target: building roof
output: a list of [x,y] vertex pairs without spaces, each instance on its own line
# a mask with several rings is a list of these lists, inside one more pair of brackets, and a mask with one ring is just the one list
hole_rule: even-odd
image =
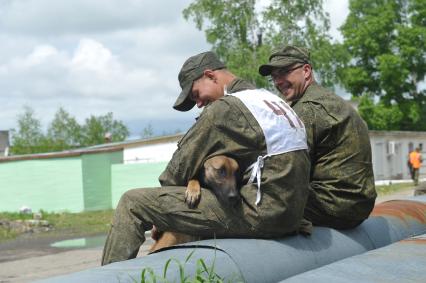
[[33,154],[17,155],[4,157],[0,157],[0,162],[16,161],[21,160],[47,159],[52,158],[57,158],[79,156],[83,154],[102,153],[119,151],[124,149],[157,144],[178,142],[184,134],[177,134],[151,138],[143,139],[129,140],[121,142],[108,143],[82,148],[69,150],[57,152],[41,153]]

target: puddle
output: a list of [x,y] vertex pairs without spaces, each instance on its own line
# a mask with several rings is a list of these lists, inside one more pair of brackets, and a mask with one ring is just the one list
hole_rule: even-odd
[[107,236],[103,235],[101,236],[97,236],[81,238],[72,239],[55,242],[50,245],[51,247],[60,248],[92,248],[103,247],[104,244]]
[[[102,236],[97,236],[81,238],[72,239],[55,242],[49,245],[52,247],[59,248],[77,248],[81,249],[86,248],[94,248],[103,247],[105,243],[106,239],[106,235],[100,235]],[[145,232],[145,236],[148,241],[150,241],[151,237],[151,235],[150,231],[146,231],[148,232]]]

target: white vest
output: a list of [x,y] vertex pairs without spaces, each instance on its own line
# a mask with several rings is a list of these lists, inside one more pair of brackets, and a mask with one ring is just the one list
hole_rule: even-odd
[[254,90],[247,90],[230,94],[240,99],[253,115],[259,124],[263,132],[265,139],[268,153],[264,156],[259,156],[256,162],[251,165],[247,170],[253,169],[249,182],[252,183],[257,177],[258,192],[257,190],[256,206],[260,202],[261,196],[260,190],[261,172],[261,168],[263,167],[264,159],[270,156],[281,154],[293,151],[307,149],[307,141],[305,128],[303,123],[299,118],[294,111],[284,100],[268,91],[263,89],[258,89]]

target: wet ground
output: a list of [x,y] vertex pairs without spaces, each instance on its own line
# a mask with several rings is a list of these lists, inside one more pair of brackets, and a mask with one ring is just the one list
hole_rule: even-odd
[[[100,266],[100,262],[102,254],[102,250],[106,235],[99,235],[84,237],[71,238],[65,235],[57,235],[53,236],[45,235],[27,235],[20,236],[17,240],[0,243],[0,283],[19,282],[30,282],[41,279],[74,272],[94,267]],[[147,254],[149,248],[153,242],[147,234],[147,240],[140,250],[138,256],[143,256]]]

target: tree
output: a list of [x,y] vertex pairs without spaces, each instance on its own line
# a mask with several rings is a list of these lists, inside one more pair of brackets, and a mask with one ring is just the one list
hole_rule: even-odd
[[129,136],[129,131],[125,125],[120,121],[113,119],[113,114],[114,113],[110,112],[105,115],[96,117],[97,116],[91,116],[85,120],[85,123],[82,127],[82,145],[85,146],[100,144],[104,143],[105,135],[107,133],[111,133],[111,142],[116,142],[125,140]]
[[45,137],[42,132],[41,125],[40,121],[35,117],[34,110],[28,106],[24,106],[24,113],[18,116],[18,130],[12,129],[12,138],[11,154],[22,154],[42,152],[46,151],[47,145],[47,141]]
[[77,122],[75,118],[73,117],[61,107],[55,114],[54,118],[49,126],[47,134],[47,138],[50,143],[50,147],[51,151],[59,151],[79,147],[81,143],[82,136],[81,131],[81,126]]
[[403,114],[397,105],[393,104],[394,105],[387,106],[382,102],[375,103],[373,97],[369,95],[362,95],[360,99],[358,107],[359,114],[364,118],[370,129],[379,130],[399,130],[401,122],[403,118]]
[[127,127],[120,121],[113,119],[113,113],[108,113],[102,116],[91,116],[85,121],[86,123],[82,126],[77,123],[76,119],[62,108],[59,108],[47,131],[47,135],[44,135],[42,129],[40,121],[36,118],[32,108],[25,106],[24,113],[18,116],[18,130],[12,130],[12,139],[11,154],[21,154],[38,153],[58,151],[105,143],[105,134],[111,133],[111,141],[116,142],[125,140],[129,134]]
[[153,128],[151,124],[148,124],[143,130],[141,134],[141,138],[149,138],[153,136],[154,134]]
[[420,89],[419,82],[424,81],[426,70],[426,6],[424,0],[350,0],[350,13],[341,29],[344,39],[341,47],[347,51],[349,56],[340,65],[339,77],[345,88],[355,96],[365,95],[369,97],[377,97],[378,103],[368,102],[364,98],[364,104],[360,109],[361,114],[364,106],[370,110],[376,106],[379,113],[399,113],[403,116],[399,120],[399,124],[395,126],[395,119],[390,119],[387,124],[377,114],[375,120],[368,116],[371,112],[365,111],[363,118],[369,121],[369,126],[373,129],[426,130],[426,91]]
[[309,47],[316,70],[324,84],[329,85],[335,80],[334,71],[334,47],[330,42],[330,38],[327,34],[329,27],[329,21],[328,16],[323,10],[322,0],[311,0],[307,1],[297,0],[271,0],[269,4],[260,10],[256,0],[220,0],[216,1],[204,0],[196,0],[183,11],[184,19],[192,19],[200,30],[204,29],[207,41],[213,45],[213,50],[227,63],[227,67],[239,76],[251,81],[261,88],[269,86],[266,80],[258,74],[258,66],[268,61],[271,51],[285,44],[296,44]]

